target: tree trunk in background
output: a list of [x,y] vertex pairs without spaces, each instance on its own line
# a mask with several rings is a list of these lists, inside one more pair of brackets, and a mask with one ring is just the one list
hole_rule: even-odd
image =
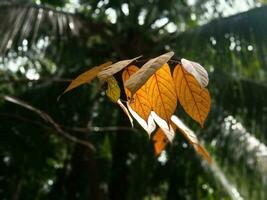
[[128,142],[127,144],[128,134],[125,132],[118,132],[116,136],[116,141],[114,145],[113,154],[113,162],[111,172],[112,170],[111,179],[109,185],[109,199],[112,200],[118,200],[118,199],[122,200],[126,199],[128,178],[126,177],[129,173],[128,167],[127,167],[126,163],[128,152]]
[[[67,179],[67,185],[66,183],[67,193],[67,199],[70,200],[80,199],[82,197],[81,196],[90,200],[91,199],[98,200],[102,199],[101,197],[101,193],[99,188],[99,184],[97,167],[95,159],[93,153],[88,149],[80,145],[76,145],[74,151],[72,155],[71,166],[71,171]],[[89,182],[85,182],[88,181],[89,179]]]

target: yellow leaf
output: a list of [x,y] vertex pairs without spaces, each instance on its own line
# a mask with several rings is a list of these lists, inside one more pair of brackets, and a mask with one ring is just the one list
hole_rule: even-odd
[[120,95],[120,87],[119,87],[117,82],[115,78],[112,76],[110,77],[106,80],[108,85],[108,87],[106,91],[106,94],[113,103],[117,103],[118,99],[119,101]]
[[209,91],[205,88],[202,87],[194,77],[194,76],[187,72],[182,66],[178,64],[175,68],[173,73],[173,77],[175,85],[177,95],[180,103],[186,112],[196,121],[203,127],[204,125],[205,120],[207,117],[210,110],[211,99],[210,98]]
[[118,99],[117,103],[122,109],[127,116],[130,122],[132,127],[133,127],[133,120],[128,110],[121,101],[122,100]]
[[201,155],[210,163],[212,162],[212,160],[207,150],[202,146],[201,145],[198,140],[196,136],[193,131],[188,128],[177,116],[173,115],[171,118],[172,121],[177,127],[188,141],[193,147],[196,151],[198,153]]
[[81,74],[73,80],[67,88],[62,94],[61,96],[65,93],[81,85],[86,83],[90,83],[97,75],[100,71],[112,64],[112,62],[105,62],[107,63],[102,64],[99,66],[93,68]]
[[177,100],[174,83],[171,74],[170,69],[168,64],[164,64],[156,73],[154,73],[148,81],[147,86],[147,92],[150,104],[151,104],[152,108],[153,111],[161,118],[167,122],[167,124],[170,124],[170,118],[175,111],[177,104]]
[[113,64],[108,67],[104,70],[102,71],[97,75],[100,80],[104,80],[111,76],[112,76],[123,69],[131,63],[141,57],[142,56],[139,56],[132,59],[126,60],[124,60],[120,61]]
[[133,128],[133,121],[128,110],[121,101],[120,98],[120,88],[116,80],[113,76],[110,76],[106,81],[108,85],[108,87],[106,93],[109,98],[113,103],[117,103],[122,109],[127,116],[128,116],[130,122]]
[[171,52],[166,53],[155,58],[151,59],[147,62],[134,74],[126,81],[125,85],[131,92],[132,97],[147,81],[155,72],[161,68],[163,64],[167,63],[174,54],[175,53],[171,51]]
[[[124,87],[127,98],[128,99],[132,99],[128,101],[130,106],[143,120],[147,121],[152,109],[147,95],[147,87],[145,83],[139,90],[138,90],[132,98],[131,97],[131,92],[125,87]],[[139,68],[133,65],[131,65],[124,70],[122,74],[122,79],[124,84],[130,77],[133,74],[139,70]]]
[[161,128],[158,128],[158,129],[155,134],[154,134],[152,139],[153,141],[155,155],[158,156],[164,149],[168,142],[168,140]]

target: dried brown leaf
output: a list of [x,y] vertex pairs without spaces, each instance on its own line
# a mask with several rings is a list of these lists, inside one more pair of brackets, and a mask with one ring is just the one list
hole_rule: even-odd
[[97,75],[98,73],[113,63],[111,62],[110,61],[95,67],[81,74],[73,80],[67,88],[62,94],[61,96],[65,93],[81,85],[86,83],[90,83]]
[[131,63],[141,57],[142,56],[139,56],[132,59],[126,60],[124,60],[120,61],[113,64],[108,67],[104,70],[102,71],[97,75],[100,80],[104,80],[111,76],[112,76],[123,69]]
[[161,68],[163,64],[167,63],[174,54],[175,53],[171,51],[171,52],[166,53],[159,56],[155,58],[151,59],[142,66],[142,68],[141,68],[126,81],[125,86],[127,88],[130,90],[132,96],[140,89],[155,72]]

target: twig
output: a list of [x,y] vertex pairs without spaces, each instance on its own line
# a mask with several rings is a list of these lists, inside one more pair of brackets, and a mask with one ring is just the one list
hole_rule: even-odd
[[43,111],[38,109],[23,101],[17,98],[11,96],[5,95],[2,97],[7,101],[18,105],[34,112],[39,115],[42,119],[52,125],[57,132],[58,133],[66,139],[75,143],[77,143],[87,147],[93,151],[95,151],[95,149],[93,145],[87,141],[81,140],[73,136],[61,129],[60,125],[55,122],[48,114]]
[[138,132],[138,129],[130,127],[123,126],[119,127],[115,126],[105,127],[101,127],[93,126],[95,127],[84,128],[76,127],[70,128],[70,127],[65,129],[67,129],[77,132],[83,133],[96,132],[106,132],[121,131],[125,131]]

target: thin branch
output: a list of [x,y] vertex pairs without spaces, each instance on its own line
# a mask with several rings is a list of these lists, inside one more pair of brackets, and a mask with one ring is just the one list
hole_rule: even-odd
[[10,113],[4,113],[0,112],[0,117],[13,118],[18,120],[23,121],[27,123],[28,123],[41,127],[45,129],[51,130],[55,130],[50,126],[48,126],[43,123],[42,123],[39,121],[30,119],[23,116]]
[[65,128],[76,132],[84,133],[99,132],[109,132],[120,131],[124,131],[139,132],[138,129],[130,127],[123,126],[117,127],[119,126],[102,127],[101,127],[93,126],[95,127],[84,128],[76,127],[70,128],[72,127],[67,127]]
[[39,115],[42,119],[51,125],[57,132],[59,134],[65,138],[66,139],[75,143],[77,143],[87,147],[93,151],[95,151],[95,149],[93,145],[87,141],[81,140],[73,136],[61,129],[60,125],[55,122],[48,114],[43,111],[38,109],[23,101],[19,99],[8,95],[4,95],[3,98],[4,99],[7,101],[18,105],[34,112]]

